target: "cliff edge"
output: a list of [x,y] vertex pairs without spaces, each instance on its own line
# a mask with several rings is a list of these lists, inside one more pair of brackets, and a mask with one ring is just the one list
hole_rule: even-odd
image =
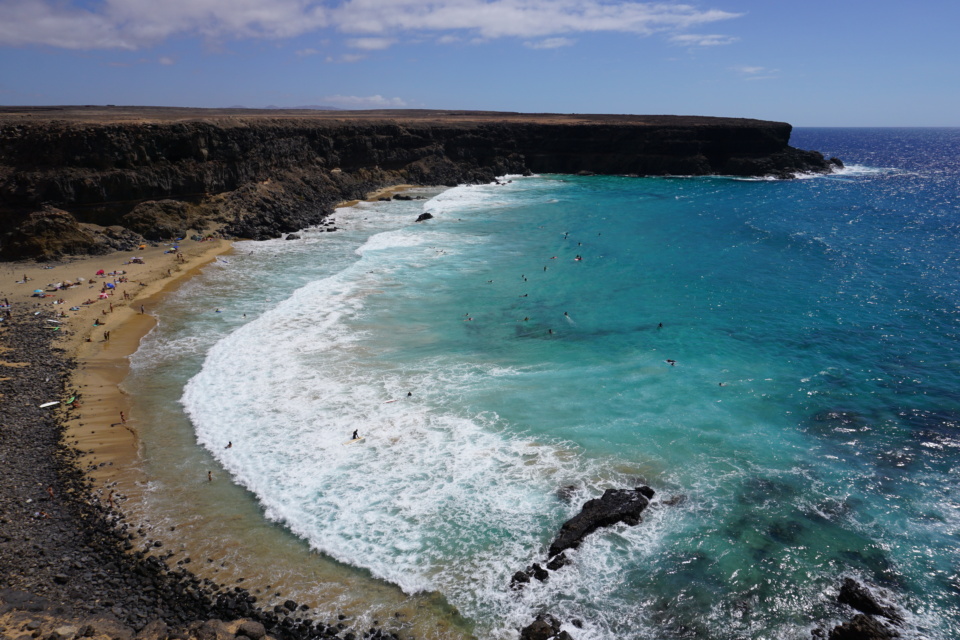
[[178,236],[190,229],[216,230],[240,238],[265,239],[319,223],[339,201],[362,199],[370,191],[397,184],[436,185],[488,182],[498,175],[533,173],[582,173],[639,175],[721,175],[790,177],[799,172],[828,172],[832,164],[819,153],[789,147],[790,124],[746,119],[675,116],[575,115],[399,110],[348,112],[106,107],[0,107],[0,260],[39,259],[133,248],[138,242]]

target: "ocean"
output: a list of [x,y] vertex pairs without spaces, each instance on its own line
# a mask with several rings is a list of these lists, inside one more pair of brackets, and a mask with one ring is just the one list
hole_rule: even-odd
[[[853,577],[880,590],[902,612],[904,637],[960,637],[960,129],[799,129],[790,144],[841,157],[847,168],[834,174],[781,181],[718,177],[508,176],[499,184],[413,190],[422,200],[364,203],[336,212],[336,232],[308,228],[299,240],[244,241],[162,302],[158,327],[143,340],[124,385],[140,425],[147,492],[133,512],[152,526],[191,539],[194,567],[234,579],[275,580],[264,599],[296,596],[319,609],[420,637],[511,638],[540,611],[550,611],[577,640],[688,638],[809,638],[811,629],[851,618],[834,600],[842,578]],[[511,591],[510,576],[544,557],[561,524],[605,489],[645,485],[658,493],[639,526],[619,525],[593,533],[547,581]],[[365,440],[345,446],[355,429]]]

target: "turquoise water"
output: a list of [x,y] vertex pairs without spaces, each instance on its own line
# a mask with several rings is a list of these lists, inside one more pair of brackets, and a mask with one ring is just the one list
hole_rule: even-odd
[[[198,442],[260,503],[264,515],[330,557],[412,593],[437,590],[486,637],[507,637],[543,607],[584,628],[567,627],[575,638],[806,638],[817,623],[850,616],[830,602],[842,577],[852,576],[885,589],[908,617],[906,633],[940,639],[960,636],[959,487],[960,360],[957,355],[960,197],[959,130],[805,130],[796,131],[792,144],[841,156],[851,167],[837,174],[783,182],[726,179],[542,176],[443,191],[425,202],[368,204],[338,215],[338,233],[307,232],[304,240],[246,243],[167,300],[159,328],[143,342],[129,386],[181,403],[166,411],[187,413]],[[618,526],[592,535],[548,581],[515,594],[508,587],[511,574],[542,558],[559,525],[606,488],[648,484],[672,504],[654,504],[638,527]],[[343,447],[355,428],[366,441]],[[436,216],[425,224],[411,222],[423,210]],[[571,501],[559,489],[575,486]]]

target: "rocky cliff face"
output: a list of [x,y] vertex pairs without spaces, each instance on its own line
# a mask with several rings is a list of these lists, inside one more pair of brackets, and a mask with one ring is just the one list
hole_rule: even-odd
[[[140,234],[149,239],[173,236],[188,228],[217,229],[237,237],[264,239],[320,222],[339,201],[363,198],[371,190],[395,184],[450,185],[491,181],[496,176],[510,173],[685,174],[772,175],[785,178],[797,171],[828,171],[829,163],[818,153],[789,148],[790,124],[714,118],[615,116],[573,116],[436,112],[381,112],[289,114],[184,110],[100,110],[95,117],[81,109],[55,111],[0,109],[0,259],[48,258],[67,253],[94,252]],[[100,229],[117,226],[136,232],[132,234]]]

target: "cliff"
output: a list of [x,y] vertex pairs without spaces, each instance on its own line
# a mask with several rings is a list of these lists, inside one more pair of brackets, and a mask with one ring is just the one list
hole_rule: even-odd
[[370,191],[393,184],[446,185],[486,182],[506,173],[580,173],[644,175],[724,175],[788,177],[796,172],[830,170],[820,153],[789,148],[790,124],[744,119],[670,116],[594,116],[468,112],[410,111],[321,112],[87,107],[13,108],[0,108],[0,259],[49,258],[72,253],[95,253],[130,247],[141,240],[177,236],[189,229],[217,230],[236,237],[264,239],[320,222],[340,201],[364,198]]

